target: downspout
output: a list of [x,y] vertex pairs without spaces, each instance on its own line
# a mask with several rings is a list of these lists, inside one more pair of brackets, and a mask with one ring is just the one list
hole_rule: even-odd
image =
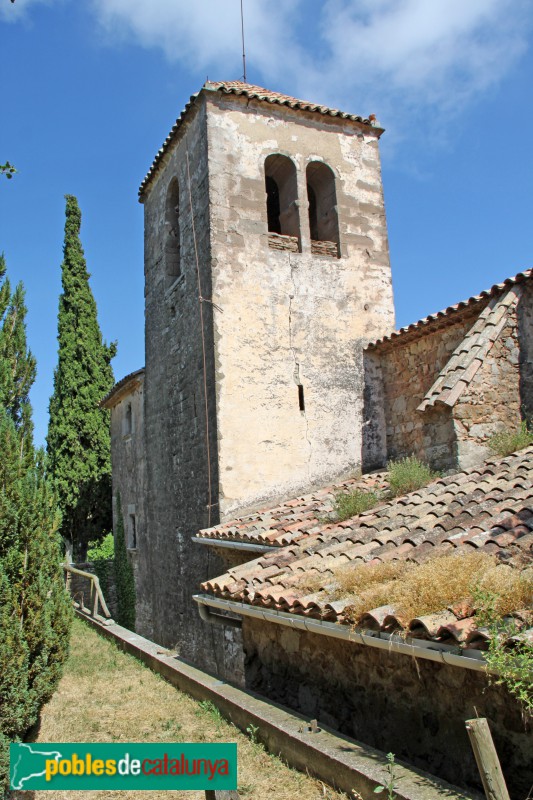
[[[275,611],[206,595],[194,595],[193,599],[198,603],[201,617],[210,606],[237,614],[254,618],[267,622],[279,624],[296,629],[344,640],[394,653],[425,659],[448,665],[484,672],[491,672],[481,652],[477,650],[464,650],[469,655],[457,655],[458,648],[432,641],[420,640],[413,644],[413,639],[408,641],[397,635],[367,631],[363,632],[354,630],[351,626],[303,617],[298,615]],[[215,616],[225,625],[229,619],[219,614],[214,614],[209,609],[206,621],[210,621],[210,614]],[[230,624],[236,621],[232,619]]]
[[198,606],[199,615],[203,621],[209,624],[216,624],[239,629],[242,628],[242,619],[237,619],[213,612],[207,604],[199,603]]

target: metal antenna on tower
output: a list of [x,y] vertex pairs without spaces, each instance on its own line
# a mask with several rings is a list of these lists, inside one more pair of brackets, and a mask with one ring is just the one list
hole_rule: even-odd
[[244,27],[243,1],[243,0],[240,0],[241,12],[241,23],[242,45],[243,71],[243,81],[246,82],[246,57],[245,50]]

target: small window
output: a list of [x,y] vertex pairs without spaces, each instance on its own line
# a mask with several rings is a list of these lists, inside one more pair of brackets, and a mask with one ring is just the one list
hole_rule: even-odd
[[127,402],[125,409],[123,420],[123,436],[130,436],[133,432],[133,419],[132,404]]
[[316,255],[340,257],[340,245],[335,180],[334,172],[323,162],[314,161],[307,166],[307,185],[309,224],[311,241],[311,252]]
[[180,259],[181,253],[180,230],[180,195],[178,182],[175,177],[170,183],[167,194],[165,222],[165,265],[167,277],[173,280],[181,274],[181,268]]
[[298,252],[300,248],[300,224],[297,194],[297,180],[295,164],[288,157],[278,154],[274,154],[267,157],[265,161],[265,184],[268,230],[270,235],[269,244],[277,249],[286,249]]

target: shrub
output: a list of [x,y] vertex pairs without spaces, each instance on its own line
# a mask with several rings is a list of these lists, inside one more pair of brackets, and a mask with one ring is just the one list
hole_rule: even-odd
[[95,541],[90,543],[87,551],[87,560],[93,564],[94,571],[98,578],[105,598],[107,598],[110,588],[110,583],[113,576],[115,547],[113,533],[109,533],[100,541]]
[[58,516],[40,453],[21,456],[20,438],[12,421],[0,409],[0,448],[3,458],[0,464],[0,798],[6,781],[7,747],[9,741],[18,741],[37,720],[40,707],[51,697],[61,674],[61,667],[67,655],[71,614],[70,600],[65,593],[59,555],[59,540],[57,534]]
[[343,521],[347,519],[358,515],[372,508],[377,505],[380,499],[377,493],[370,491],[365,492],[359,488],[349,493],[344,493],[340,492],[335,495],[334,508],[334,512],[336,516],[336,521]]
[[94,562],[102,560],[106,560],[113,559],[115,550],[114,545],[114,538],[113,533],[109,533],[100,541],[95,541],[90,543],[87,552],[87,557],[88,561]]
[[20,284],[12,294],[4,260],[0,255],[0,797],[4,797],[4,788],[7,784],[9,742],[20,740],[37,721],[40,708],[51,696],[60,677],[62,664],[67,656],[72,609],[70,599],[65,592],[57,531],[60,519],[42,451],[36,451],[33,446],[31,408],[29,392],[35,376],[35,361],[26,344],[24,289]]
[[395,461],[388,462],[390,492],[392,497],[403,495],[416,490],[422,488],[440,476],[440,473],[432,471],[430,467],[414,456],[411,456]]
[[[474,601],[477,605],[476,616],[476,623],[488,628],[490,634],[489,647],[485,654],[491,682],[504,686],[520,703],[525,717],[533,718],[533,644],[526,640],[516,643],[514,647],[506,646],[506,640],[518,632],[515,620],[503,616],[499,594],[480,584],[474,592]],[[519,607],[533,599],[533,577],[520,576],[527,596],[514,605]]]
[[130,630],[135,631],[135,585],[133,569],[128,557],[120,495],[117,495],[117,518],[114,563],[118,610],[117,615],[117,623]]
[[494,434],[487,443],[492,452],[502,457],[509,455],[530,445],[533,444],[533,430],[529,429],[527,424],[524,420],[519,428],[511,431],[507,430]]

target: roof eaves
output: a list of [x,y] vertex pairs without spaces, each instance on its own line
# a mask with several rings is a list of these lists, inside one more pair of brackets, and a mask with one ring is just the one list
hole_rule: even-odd
[[480,307],[484,307],[491,298],[516,284],[524,282],[533,277],[533,269],[523,270],[513,277],[506,278],[503,282],[494,285],[489,289],[445,309],[428,316],[376,340],[369,342],[366,346],[366,351],[385,350],[398,345],[400,346],[420,337],[433,332],[442,327],[455,323],[470,313],[475,313]]
[[155,176],[158,170],[160,164],[170,146],[174,140],[176,135],[181,127],[190,109],[196,102],[202,90],[192,95],[174,124],[159,150],[156,154],[152,163],[147,173],[142,181],[138,191],[139,202],[141,202],[146,189],[151,181]]
[[150,182],[154,178],[165,155],[186,118],[191,108],[204,92],[217,92],[221,94],[247,97],[248,99],[287,107],[294,110],[320,114],[324,116],[334,117],[354,122],[369,128],[379,137],[384,131],[373,117],[365,118],[358,115],[353,115],[342,111],[295,98],[239,81],[223,82],[206,81],[199,91],[191,96],[156,155],[151,166],[141,184],[138,192],[140,203]]
[[143,367],[125,376],[113,386],[111,390],[103,397],[99,404],[99,408],[111,408],[118,400],[121,396],[137,386],[142,380],[146,369]]

